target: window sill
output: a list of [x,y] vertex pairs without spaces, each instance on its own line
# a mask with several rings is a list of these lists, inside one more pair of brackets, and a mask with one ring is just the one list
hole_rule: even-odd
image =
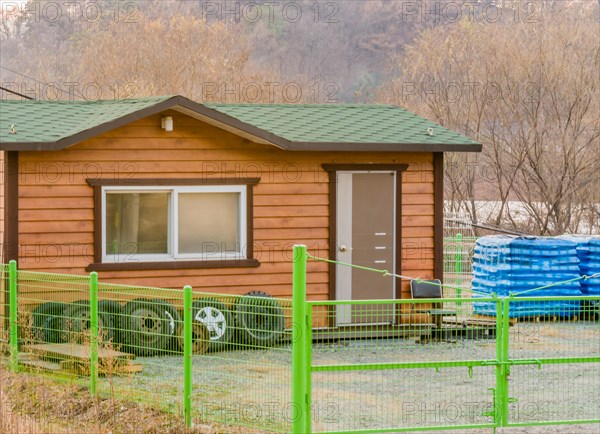
[[206,269],[229,268],[247,268],[260,266],[260,262],[256,259],[246,259],[240,260],[232,259],[230,260],[203,260],[181,261],[145,262],[131,262],[109,263],[93,263],[87,266],[86,271],[119,271],[142,270],[159,270],[192,269]]

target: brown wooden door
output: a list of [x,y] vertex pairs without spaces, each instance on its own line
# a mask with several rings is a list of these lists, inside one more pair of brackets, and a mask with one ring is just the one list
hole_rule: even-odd
[[[391,273],[395,273],[395,235],[396,185],[395,172],[344,172],[337,172],[337,225],[336,236],[338,261],[374,268],[387,270]],[[395,295],[395,280],[390,277],[384,277],[379,273],[336,265],[336,299],[341,300],[393,299]],[[339,306],[336,317],[337,325],[393,323],[394,317],[393,306]]]

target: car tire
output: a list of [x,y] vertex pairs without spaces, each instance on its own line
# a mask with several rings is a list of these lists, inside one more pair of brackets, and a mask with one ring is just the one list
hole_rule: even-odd
[[253,346],[263,347],[272,346],[280,340],[284,330],[285,322],[282,308],[278,302],[268,294],[260,291],[251,291],[238,299],[236,305],[236,319],[241,335],[242,342]]
[[[65,308],[62,320],[62,327],[67,337],[67,342],[75,342],[82,343],[85,339],[85,335],[89,333],[91,325],[90,322],[91,313],[89,300],[80,300],[67,305]],[[114,328],[111,317],[103,313],[98,308],[98,334],[105,337],[103,339],[110,339],[113,337],[109,336]]]
[[127,303],[123,311],[123,319],[122,323],[124,339],[129,351],[140,356],[153,356],[168,350],[172,349],[173,339],[178,325],[181,320],[178,312],[172,305],[162,300],[137,299]]
[[62,326],[62,322],[66,305],[65,303],[55,302],[49,302],[39,305],[32,313],[32,337],[35,343],[47,342],[48,343],[61,343],[65,341],[65,335]]

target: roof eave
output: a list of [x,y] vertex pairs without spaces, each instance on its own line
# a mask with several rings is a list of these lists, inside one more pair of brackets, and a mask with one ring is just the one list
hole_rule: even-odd
[[409,143],[385,143],[325,142],[291,142],[291,147],[287,150],[296,151],[320,151],[365,152],[369,151],[372,152],[481,152],[483,146],[479,143],[467,144],[445,144],[441,143],[437,144]]
[[[323,142],[290,142],[287,146],[272,144],[284,150],[300,152],[302,151],[331,152],[482,152],[482,144],[457,145],[439,144],[414,144],[392,143],[345,143]],[[55,142],[22,142],[0,143],[0,150],[5,151],[49,151],[60,150],[80,142],[77,139],[72,141],[68,138]]]

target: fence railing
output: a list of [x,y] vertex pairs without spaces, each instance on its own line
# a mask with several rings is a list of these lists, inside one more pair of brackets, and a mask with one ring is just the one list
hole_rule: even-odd
[[[293,353],[294,367],[293,394],[298,416],[293,422],[293,433],[319,432],[333,433],[401,432],[444,429],[464,429],[556,424],[600,423],[600,331],[596,303],[600,303],[600,297],[532,297],[474,297],[390,300],[306,301],[303,276],[309,256],[302,245],[295,251],[294,308],[295,331]],[[511,310],[522,311],[520,303],[539,304],[535,312],[544,312],[543,306],[552,304],[551,315],[512,319]],[[353,319],[352,325],[336,323],[340,316]],[[486,315],[477,314],[479,304],[486,303]],[[496,308],[490,313],[489,304]]]

